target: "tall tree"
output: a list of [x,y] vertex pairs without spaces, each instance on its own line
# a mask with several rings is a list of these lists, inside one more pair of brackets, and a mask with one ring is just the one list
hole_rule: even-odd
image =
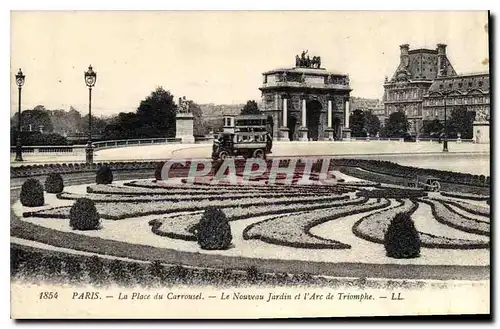
[[142,101],[136,112],[137,115],[140,137],[175,137],[175,120],[177,107],[174,101],[173,95],[161,87],[159,87]]
[[257,101],[251,100],[249,100],[245,105],[241,111],[241,114],[244,115],[256,114],[260,114],[260,111],[256,102]]
[[[21,112],[22,124],[21,131],[37,131],[42,130],[47,133],[52,132],[53,128],[51,120],[49,111],[45,109],[44,105],[37,105],[34,109]],[[13,117],[11,121],[11,126],[17,125],[18,117],[17,112]]]
[[403,137],[406,135],[409,128],[409,123],[407,118],[403,111],[398,111],[390,114],[385,127],[385,132],[388,137]]
[[364,137],[366,136],[365,125],[365,116],[362,110],[360,109],[355,109],[351,114],[349,119],[350,125],[351,133],[353,137]]
[[111,140],[114,139],[131,139],[139,137],[140,133],[139,128],[139,122],[137,114],[132,112],[120,112],[105,128],[103,134],[103,139]]
[[201,108],[198,104],[191,100],[188,100],[189,110],[193,115],[194,120],[193,123],[193,134],[196,136],[202,136],[208,133],[207,129],[205,126],[205,122],[203,119],[203,113]]
[[464,107],[460,107],[458,108],[454,108],[451,113],[449,121],[448,134],[451,137],[455,137],[459,133],[461,134],[461,138],[467,139],[471,139],[473,136],[473,124],[475,117],[475,112],[469,111]]
[[[99,117],[92,115],[92,134],[95,135],[99,135],[103,134],[104,131],[110,120],[110,118],[107,118]],[[83,116],[80,122],[78,130],[83,133],[88,134],[89,116],[87,113],[85,116]]]
[[435,120],[425,120],[422,122],[422,126],[421,131],[422,135],[426,137],[435,137],[439,135],[443,132],[443,124],[437,119],[433,119]]
[[364,114],[364,123],[365,131],[371,135],[369,136],[376,136],[378,132],[379,133],[381,126],[381,124],[379,118],[370,111],[365,111]]

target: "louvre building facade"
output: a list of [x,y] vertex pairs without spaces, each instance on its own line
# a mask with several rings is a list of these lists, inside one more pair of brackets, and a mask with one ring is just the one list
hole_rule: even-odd
[[403,111],[406,115],[410,124],[410,134],[418,135],[424,121],[438,119],[444,121],[445,103],[446,98],[446,113],[448,119],[454,108],[463,107],[470,111],[474,111],[476,115],[474,126],[474,141],[478,143],[489,143],[489,135],[490,91],[489,73],[457,74],[447,56],[445,44],[438,44],[436,49],[420,49],[410,50],[408,44],[400,45],[400,63],[391,79],[385,81],[383,101],[386,119],[392,112]]

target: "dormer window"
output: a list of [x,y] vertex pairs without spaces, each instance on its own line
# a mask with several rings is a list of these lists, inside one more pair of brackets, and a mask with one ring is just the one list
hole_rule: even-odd
[[463,86],[463,83],[459,83],[458,86],[460,88],[464,87]]
[[482,87],[483,83],[484,82],[480,81],[478,83],[479,87]]
[[443,89],[443,84],[440,84],[439,87],[441,89]]

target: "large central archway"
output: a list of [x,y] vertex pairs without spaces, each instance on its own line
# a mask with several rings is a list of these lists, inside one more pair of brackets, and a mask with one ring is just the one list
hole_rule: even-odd
[[308,130],[308,138],[311,140],[317,141],[319,138],[320,114],[321,115],[322,106],[320,102],[316,100],[309,100],[306,104],[306,123]]

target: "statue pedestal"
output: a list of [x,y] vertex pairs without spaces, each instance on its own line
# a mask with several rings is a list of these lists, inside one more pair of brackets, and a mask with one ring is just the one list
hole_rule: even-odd
[[195,141],[193,133],[193,126],[194,118],[191,113],[176,113],[176,138],[181,139],[182,143],[194,143]]
[[489,144],[490,142],[490,123],[487,121],[474,121],[473,124],[473,139],[475,143],[482,144]]
[[348,142],[351,138],[351,129],[349,128],[344,128],[342,131],[342,133],[343,137],[342,135],[343,140],[348,140]]
[[308,128],[306,127],[303,127],[299,128],[299,130],[300,131],[302,135],[301,137],[301,141],[308,141]]
[[281,127],[280,129],[281,135],[280,140],[283,141],[290,141],[289,136],[289,128],[285,127]]
[[326,130],[324,131],[328,133],[328,137],[327,140],[332,141],[334,141],[334,129],[332,128],[326,128],[328,129],[324,129]]

